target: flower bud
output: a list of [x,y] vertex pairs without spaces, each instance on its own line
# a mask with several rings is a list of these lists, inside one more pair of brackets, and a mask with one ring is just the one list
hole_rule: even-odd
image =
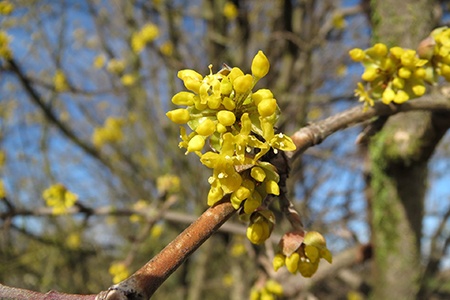
[[268,222],[264,219],[262,218],[257,221],[257,222],[253,223],[247,228],[247,232],[246,233],[248,239],[254,244],[261,244],[270,237],[270,230]]
[[391,88],[389,87],[385,89],[382,95],[382,101],[384,104],[388,104],[392,102],[395,96],[395,91]]
[[216,186],[211,186],[210,190],[208,194],[208,199],[207,204],[210,206],[214,205],[217,202],[222,199],[223,195],[223,192],[220,186],[214,187]]
[[188,143],[187,151],[190,152],[200,151],[204,146],[205,142],[205,140],[201,135],[197,135],[193,137]]
[[412,87],[413,92],[416,96],[420,96],[424,95],[426,91],[426,87],[422,84],[417,84]]
[[241,94],[247,93],[247,92],[251,90],[253,82],[253,78],[251,75],[247,74],[247,75],[237,77],[234,81],[233,84],[234,90],[235,88],[236,93]]
[[409,68],[401,67],[398,72],[399,77],[406,79],[410,78],[411,77],[411,73],[412,73],[410,69]]
[[266,191],[268,194],[279,195],[280,193],[279,187],[277,183],[273,180],[268,180],[266,183]]
[[299,253],[295,252],[294,253],[287,257],[286,258],[285,262],[287,270],[291,273],[294,274],[296,273],[298,269],[298,265],[300,258],[300,257]]
[[390,50],[390,54],[394,56],[395,58],[400,59],[402,54],[403,54],[405,50],[403,48],[396,46],[397,47],[392,47]]
[[417,52],[420,58],[429,60],[430,59],[431,59],[434,53],[434,49],[436,45],[436,43],[433,37],[432,36],[428,36],[428,37],[421,41],[417,49]]
[[265,171],[261,168],[256,166],[251,169],[251,177],[255,179],[255,180],[259,182],[263,182],[266,177]]
[[309,278],[310,277],[317,271],[318,267],[318,263],[313,263],[305,261],[300,261],[298,264],[298,270],[302,276]]
[[189,77],[199,80],[197,81],[201,81],[203,79],[202,75],[197,72],[193,70],[187,69],[183,69],[185,70],[181,70],[177,73],[177,77],[184,81],[184,80]]
[[349,51],[349,55],[353,61],[358,62],[362,61],[364,59],[366,54],[365,53],[362,49],[358,48],[355,48]]
[[244,76],[244,74],[241,69],[237,68],[238,67],[233,67],[228,76],[228,77],[232,83],[233,83],[235,79],[241,76]]
[[194,101],[195,95],[189,92],[188,92],[183,91],[178,93],[173,96],[171,102],[177,105],[183,105],[190,106],[194,104]]
[[253,59],[251,67],[252,74],[255,78],[259,79],[263,77],[268,73],[270,66],[270,64],[267,58],[262,51],[259,51]]
[[217,118],[220,123],[224,126],[230,126],[232,125],[236,122],[236,118],[233,112],[225,110],[222,110],[217,113]]
[[273,96],[272,92],[268,89],[259,89],[259,90],[252,94],[252,98],[255,105],[258,105],[262,100],[267,99],[273,98]]
[[361,77],[364,80],[370,82],[376,79],[378,75],[377,69],[376,69],[372,67],[368,67],[364,72]]
[[269,98],[271,99],[265,99],[260,102],[257,107],[258,109],[258,113],[263,117],[271,116],[276,110],[277,108],[277,104],[275,99],[273,98]]
[[403,90],[399,90],[396,95],[394,99],[393,100],[395,103],[400,104],[406,102],[410,98],[408,94],[404,91]]
[[204,136],[208,136],[214,133],[216,127],[214,122],[210,119],[207,118],[201,122],[195,130],[198,134]]
[[230,95],[230,94],[232,91],[233,86],[232,84],[227,77],[224,77],[221,82],[220,85],[220,93],[223,95]]
[[222,101],[222,103],[226,109],[232,111],[230,110],[234,110],[236,106],[235,101],[228,97],[224,97]]
[[277,253],[274,257],[272,263],[274,270],[277,271],[277,270],[285,265],[285,262],[286,256],[280,253]]
[[403,78],[395,77],[392,82],[392,84],[395,88],[399,89],[403,89],[405,85],[405,80]]
[[176,109],[166,113],[166,115],[169,119],[175,123],[179,124],[183,124],[187,123],[190,119],[190,115],[187,109]]

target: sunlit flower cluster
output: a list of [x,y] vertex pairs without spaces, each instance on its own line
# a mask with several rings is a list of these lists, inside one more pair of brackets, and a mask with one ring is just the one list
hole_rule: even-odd
[[375,101],[380,100],[385,104],[394,103],[400,104],[411,99],[424,95],[426,91],[426,84],[434,84],[438,82],[439,76],[442,76],[445,80],[450,81],[450,29],[443,27],[434,30],[429,37],[422,41],[417,51],[396,46],[389,49],[385,44],[379,43],[365,50],[357,48],[350,50],[349,55],[354,61],[361,62],[365,68],[365,70],[361,77],[365,83],[359,83],[355,93],[359,97],[360,101],[364,101],[366,105],[373,105]]
[[179,192],[181,184],[180,183],[180,177],[171,174],[167,174],[165,175],[159,176],[156,181],[156,183],[157,189],[159,194],[162,195],[169,193],[175,193]]
[[418,57],[416,51],[399,47],[393,47],[388,49],[386,45],[381,43],[377,43],[371,48],[364,50],[356,48],[349,52],[351,58],[355,61],[361,62],[365,68],[365,70],[361,77],[368,84],[359,83],[355,93],[366,105],[373,105],[376,100],[380,99],[383,103],[388,104],[392,102],[400,104],[410,99],[423,95],[426,91],[425,84],[425,80],[426,74],[425,65],[428,61]]
[[128,268],[126,264],[122,262],[115,262],[110,265],[109,272],[112,277],[112,281],[115,285],[116,284],[124,280],[129,277],[129,272]]
[[149,24],[144,25],[140,31],[134,33],[131,38],[131,46],[133,50],[135,53],[139,53],[144,49],[147,44],[155,40],[159,35],[159,29],[157,25],[151,23],[147,23]]
[[9,1],[0,1],[0,15],[8,15],[12,13],[14,9],[14,5]]
[[0,58],[3,58],[8,59],[12,57],[12,53],[10,47],[9,48],[10,38],[6,32],[0,30]]
[[53,82],[55,89],[55,91],[59,92],[63,92],[67,90],[69,88],[67,80],[65,75],[63,71],[59,69],[58,70],[57,69],[53,78]]
[[58,215],[66,213],[68,209],[75,205],[76,201],[77,201],[78,197],[77,195],[71,192],[61,183],[57,183],[44,190],[42,196],[46,203],[46,205],[53,208],[53,214]]
[[230,193],[233,206],[237,209],[243,207],[244,213],[250,214],[261,205],[263,199],[269,194],[278,195],[279,191],[278,183],[279,177],[274,166],[267,162],[261,160],[271,148],[274,152],[295,150],[295,146],[289,137],[281,133],[274,133],[274,126],[279,114],[279,109],[271,91],[267,89],[252,91],[258,80],[266,75],[269,69],[269,62],[263,52],[259,51],[252,61],[252,74],[246,74],[240,69],[227,67],[214,74],[210,65],[210,75],[203,76],[193,70],[183,70],[178,72],[178,76],[189,91],[181,91],[171,98],[173,103],[183,107],[168,112],[167,117],[177,124],[187,124],[193,131],[188,133],[185,127],[181,127],[181,141],[179,146],[197,154],[203,164],[213,170],[213,175],[208,179],[211,186],[208,196],[208,205],[212,206],[226,195]]
[[232,20],[236,19],[238,15],[238,9],[234,3],[230,1],[228,1],[224,4],[223,13],[224,15],[227,19]]
[[319,233],[314,231],[310,231],[305,234],[302,232],[290,232],[285,234],[280,242],[280,252],[276,254],[273,260],[273,266],[276,272],[281,267],[285,266],[290,273],[294,274],[298,272],[305,277],[311,277],[318,269],[320,259],[322,258],[331,263],[332,261],[332,257],[331,253],[327,248],[325,238]]
[[123,138],[123,133],[122,128],[124,124],[124,120],[120,118],[108,117],[105,122],[104,126],[95,128],[92,136],[92,141],[95,146],[99,148],[108,143],[115,143],[120,142]]
[[281,284],[274,280],[270,279],[266,281],[262,287],[256,287],[252,288],[250,295],[250,300],[274,300],[283,295],[283,288]]
[[450,82],[450,29],[446,27],[441,27],[436,29],[430,34],[429,38],[424,40],[419,47],[420,55],[426,58],[430,61],[428,73],[432,74],[432,77],[430,74],[430,81],[437,82],[438,76],[442,76],[445,80]]

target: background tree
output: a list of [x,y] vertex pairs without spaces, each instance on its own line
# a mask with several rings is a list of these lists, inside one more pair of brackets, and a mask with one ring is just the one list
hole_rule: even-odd
[[[178,129],[164,115],[172,108],[169,99],[183,87],[176,75],[179,69],[191,68],[207,75],[210,62],[215,73],[225,63],[249,70],[252,58],[261,48],[271,61],[271,71],[258,85],[273,90],[283,113],[278,125],[283,132],[293,133],[303,126],[354,105],[353,92],[362,70],[348,58],[348,49],[369,46],[371,29],[376,41],[413,48],[435,27],[446,22],[447,3],[419,1],[400,7],[387,1],[308,1],[33,1],[0,1],[1,22],[0,51],[2,178],[0,282],[8,285],[42,291],[53,289],[73,293],[97,293],[116,281],[122,280],[156,254],[190,223],[206,209],[209,173],[191,156],[178,149]],[[314,295],[320,298],[340,298],[373,293],[376,299],[384,294],[407,298],[449,293],[442,267],[449,245],[448,222],[449,214],[446,165],[448,138],[442,140],[433,161],[428,161],[449,124],[443,106],[439,112],[414,112],[389,118],[381,131],[369,142],[368,154],[352,144],[360,129],[337,133],[293,161],[288,184],[291,199],[302,214],[305,227],[324,233],[335,256],[335,262],[308,281],[281,271],[274,273],[270,264],[277,238],[290,227],[279,212],[272,240],[263,247],[254,247],[245,238],[245,224],[233,217],[172,275],[154,296],[158,299],[245,299],[252,288],[262,288],[270,277],[283,283],[284,296],[293,299]],[[375,271],[373,279],[365,276],[373,264]],[[426,194],[427,172],[431,190]],[[422,121],[415,123],[411,113]],[[371,262],[371,249],[376,254]]]

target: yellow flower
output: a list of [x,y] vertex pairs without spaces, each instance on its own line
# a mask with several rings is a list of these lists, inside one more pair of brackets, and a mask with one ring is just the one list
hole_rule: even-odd
[[150,234],[151,237],[155,239],[159,238],[160,237],[162,233],[164,228],[163,227],[161,224],[155,224],[152,228]]
[[132,86],[136,81],[136,76],[131,74],[124,74],[121,78],[122,84],[125,86]]
[[123,72],[125,68],[125,64],[124,61],[117,59],[112,59],[108,62],[107,69],[108,71],[114,74],[119,74]]
[[175,175],[167,174],[168,175],[159,176],[157,179],[157,189],[160,194],[171,193],[176,193],[180,191],[181,181],[180,177]]
[[97,69],[100,69],[104,67],[106,60],[104,55],[97,55],[94,59],[93,63],[93,67]]
[[220,123],[225,126],[230,126],[234,124],[236,120],[234,113],[226,110],[222,110],[217,113],[217,118]]
[[333,15],[332,20],[333,27],[335,27],[337,29],[344,29],[346,26],[346,22],[344,17],[343,14],[337,13]]
[[138,54],[145,48],[146,44],[146,43],[141,33],[142,32],[134,32],[131,37],[131,46],[133,51],[137,54]]
[[0,15],[8,15],[12,13],[14,9],[14,5],[8,1],[0,1]]
[[236,6],[233,2],[229,1],[227,1],[224,6],[223,11],[224,16],[228,19],[230,20],[234,20],[238,15],[238,10]]
[[190,115],[188,111],[185,109],[176,109],[166,113],[166,115],[169,119],[175,123],[179,124],[183,124],[187,123],[190,119]]
[[97,128],[95,128],[92,137],[92,142],[96,147],[101,148],[104,144],[109,143],[115,143],[119,142],[123,140],[123,133],[122,128],[124,124],[124,120],[120,118],[108,117],[105,121],[104,126]]
[[55,89],[58,92],[63,92],[67,90],[68,89],[68,85],[66,77],[63,71],[61,70],[57,70],[55,73],[53,80]]
[[111,264],[109,270],[110,275],[113,277],[112,280],[114,284],[116,284],[124,280],[129,277],[129,273],[128,268],[126,264],[122,262],[115,262]]
[[160,46],[160,50],[163,55],[167,56],[171,56],[173,55],[174,47],[172,43],[173,42],[167,41]]
[[268,73],[270,66],[270,64],[267,58],[264,53],[260,50],[257,54],[253,59],[251,67],[252,75],[259,79],[263,77]]
[[0,31],[0,58],[2,57],[6,59],[10,59],[12,57],[12,53],[9,47],[10,39],[10,38],[6,32],[1,30]]
[[1,180],[0,181],[0,199],[1,199],[7,196],[6,190],[3,179]]
[[149,23],[142,28],[140,33],[141,33],[143,40],[147,43],[148,43],[156,39],[159,35],[159,28],[155,24]]
[[53,208],[53,214],[57,215],[66,213],[68,208],[74,206],[78,198],[78,196],[69,191],[64,185],[59,183],[51,186],[45,190],[44,190],[42,195],[47,205]]
[[79,233],[70,233],[65,240],[65,245],[70,249],[74,250],[79,249],[79,248],[81,244],[81,238]]

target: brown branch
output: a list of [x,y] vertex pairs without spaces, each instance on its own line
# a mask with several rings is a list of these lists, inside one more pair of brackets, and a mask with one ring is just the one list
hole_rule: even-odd
[[291,157],[303,153],[308,148],[319,144],[329,136],[338,131],[350,127],[378,116],[387,116],[402,112],[418,110],[439,111],[450,111],[450,100],[442,95],[429,95],[406,102],[400,105],[388,105],[378,102],[372,107],[365,108],[361,105],[347,110],[305,127],[294,133],[291,137],[297,147],[295,152],[287,153]]
[[31,299],[36,300],[79,300],[77,299],[86,300],[94,300],[97,295],[77,295],[61,293],[53,291],[46,293],[41,293],[33,291],[11,287],[5,286],[0,283],[0,299],[4,299],[27,300]]
[[109,288],[108,291],[102,292],[98,295],[97,300],[144,299],[149,299],[159,287],[183,262],[192,253],[201,245],[224,223],[236,212],[229,201],[229,197],[225,197],[222,202],[210,208],[206,211],[193,223],[145,265],[130,277],[120,283]]

